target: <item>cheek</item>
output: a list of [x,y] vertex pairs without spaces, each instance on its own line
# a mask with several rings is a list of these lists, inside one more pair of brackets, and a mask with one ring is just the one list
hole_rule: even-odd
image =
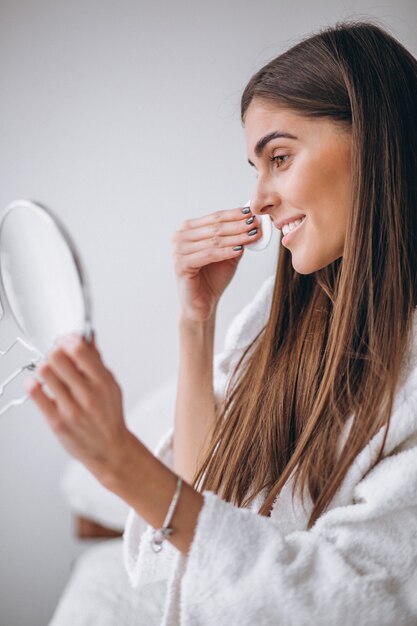
[[350,182],[346,173],[341,174],[340,170],[328,167],[321,169],[310,175],[306,175],[298,190],[298,196],[304,207],[306,212],[310,218],[311,226],[319,229],[322,233],[324,228],[329,237],[339,235],[346,230],[347,216],[351,200],[350,191]]
[[301,164],[286,172],[286,176],[281,179],[279,187],[281,197],[283,198],[288,206],[294,209],[298,209],[302,212],[307,212],[310,206],[314,206],[316,199],[320,195],[317,191],[317,177],[310,171]]
[[318,243],[317,238],[321,241],[320,245],[323,245],[322,239],[325,232],[328,242],[339,248],[343,243],[346,231],[348,211],[351,201],[351,183],[349,165],[344,154],[326,151],[319,159],[312,159],[311,154],[306,154],[305,158],[300,158],[288,172],[281,179],[280,190],[282,198],[288,206],[307,215],[308,219],[305,232]]
[[300,237],[290,248],[293,254],[293,266],[299,273],[308,274],[328,265],[336,259],[343,255],[344,244],[346,232],[348,211],[347,196],[342,186],[338,186],[332,173],[328,170],[317,173],[305,172],[305,177],[293,186],[292,206],[307,214],[307,218],[303,231],[300,231]]
[[302,212],[308,212],[319,209],[332,188],[334,183],[334,168],[324,167],[321,159],[317,160],[312,159],[311,154],[305,153],[299,157],[281,180],[281,191],[283,196],[293,208],[297,208]]

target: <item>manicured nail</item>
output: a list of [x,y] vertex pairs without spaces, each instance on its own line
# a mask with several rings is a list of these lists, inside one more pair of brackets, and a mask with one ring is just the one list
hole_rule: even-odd
[[234,251],[239,251],[243,249],[243,246],[242,245],[239,245],[234,247],[233,248]]
[[242,213],[245,214],[249,214],[251,212],[249,207],[245,207],[241,209]]
[[252,216],[246,220],[246,224],[250,225],[251,224],[252,224],[255,218],[256,217]]
[[252,236],[256,234],[259,231],[257,230],[259,229],[255,228],[253,229],[247,233],[249,235],[247,236]]

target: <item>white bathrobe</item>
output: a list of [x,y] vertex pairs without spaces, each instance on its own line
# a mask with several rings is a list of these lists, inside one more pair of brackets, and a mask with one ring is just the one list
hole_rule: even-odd
[[[256,514],[265,494],[260,495],[250,508],[240,508],[224,501],[210,491],[204,491],[204,504],[199,514],[194,537],[187,556],[183,556],[169,541],[164,542],[162,552],[154,553],[150,546],[152,528],[131,509],[124,534],[124,561],[133,588],[154,581],[168,580],[168,585],[161,626],[265,626],[269,625],[320,626],[417,626],[417,312],[414,313],[413,342],[404,361],[401,382],[396,396],[384,457],[364,479],[365,474],[379,451],[383,430],[378,433],[356,458],[331,504],[309,531],[307,525],[312,503],[307,497],[305,510],[298,499],[291,500],[291,480],[275,501],[270,518]],[[274,278],[270,276],[254,299],[234,320],[226,337],[224,352],[216,357],[214,367],[215,396],[221,399],[232,370],[244,348],[265,324],[270,308]],[[161,440],[154,453],[168,466],[173,469],[172,427]]]

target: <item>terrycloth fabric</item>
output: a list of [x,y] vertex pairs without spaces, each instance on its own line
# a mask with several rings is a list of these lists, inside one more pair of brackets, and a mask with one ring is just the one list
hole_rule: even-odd
[[[306,530],[312,502],[306,497],[304,509],[298,499],[291,500],[291,479],[274,503],[270,519],[257,514],[263,493],[250,508],[239,508],[223,501],[211,491],[203,491],[204,500],[188,555],[184,556],[167,541],[158,555],[149,550],[151,526],[141,535],[146,525],[133,511],[129,515],[124,538],[125,562],[133,587],[152,581],[167,579],[167,594],[161,626],[254,625],[335,626],[411,626],[417,624],[417,453],[417,311],[414,317],[414,335],[403,369],[401,383],[395,399],[384,457],[368,475],[363,477],[377,455],[383,435],[382,429],[356,458],[332,503],[311,530]],[[257,333],[265,322],[270,306],[273,280],[271,277],[229,331],[235,347],[231,358],[232,343],[226,346],[226,358],[220,357],[216,364],[220,382],[217,388],[219,395],[223,392],[232,367],[244,347]],[[157,452],[162,461],[172,468],[172,429],[166,435]]]
[[[70,578],[55,610],[49,626],[159,626],[164,608],[164,598],[166,594],[166,583],[162,582],[143,585],[138,589],[132,589],[126,577],[122,559],[121,539],[111,539],[89,547],[84,553],[77,558],[71,572]],[[2,626],[7,626],[2,619]]]

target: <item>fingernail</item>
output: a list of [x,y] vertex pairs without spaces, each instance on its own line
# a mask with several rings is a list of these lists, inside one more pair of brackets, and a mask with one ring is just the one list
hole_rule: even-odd
[[247,233],[249,235],[247,236],[252,236],[256,234],[259,231],[257,230],[259,229],[255,228],[253,229]]
[[249,207],[245,207],[241,209],[242,213],[244,214],[248,214],[250,213],[250,209]]
[[242,245],[239,245],[234,247],[233,248],[234,251],[239,251],[243,249],[243,246]]
[[251,224],[252,224],[255,218],[256,217],[252,216],[246,220],[246,224],[250,225]]

